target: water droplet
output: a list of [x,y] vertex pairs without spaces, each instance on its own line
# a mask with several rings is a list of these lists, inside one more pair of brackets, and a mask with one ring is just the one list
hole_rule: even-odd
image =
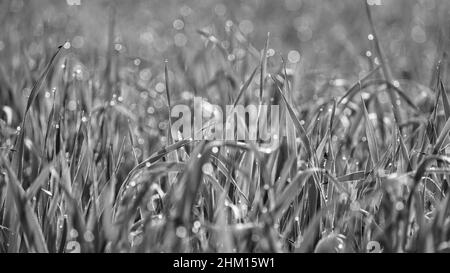
[[176,228],[176,236],[178,236],[180,238],[185,238],[187,235],[187,231],[185,227],[181,226],[180,226]]
[[397,202],[395,206],[396,210],[400,211],[404,209],[405,206],[404,206],[403,202],[399,201],[400,202]]
[[68,110],[71,111],[75,111],[77,107],[77,105],[76,101],[72,100],[70,100],[68,104]]
[[86,231],[84,234],[83,238],[84,236],[84,238],[87,242],[91,242],[94,241],[95,237],[93,233],[90,231]]
[[150,107],[147,108],[147,113],[150,114],[150,115],[155,113],[155,109],[154,108],[150,106]]
[[254,27],[253,23],[249,20],[242,20],[239,24],[239,28],[243,33],[247,35],[253,32],[254,28]]
[[231,28],[233,26],[233,22],[231,20],[227,20],[225,24],[227,26],[225,27]]
[[378,253],[382,252],[381,246],[379,242],[375,241],[372,241],[368,242],[368,243],[366,247],[367,252],[370,253]]
[[288,58],[289,62],[294,63],[298,63],[300,60],[301,56],[299,52],[295,50],[291,50],[288,54]]
[[209,175],[213,175],[214,169],[211,163],[207,162],[209,163],[205,163],[202,167],[202,172],[205,174]]
[[377,56],[374,60],[374,62],[377,66],[378,64],[379,66],[380,62],[378,58]]
[[167,129],[167,124],[164,120],[163,122],[160,122],[158,126],[160,128],[158,129],[165,130]]
[[185,25],[183,21],[179,19],[176,19],[173,23],[173,28],[177,30],[181,30],[183,29]]
[[116,51],[121,51],[123,48],[124,47],[120,44],[115,44],[114,48],[115,48]]
[[160,82],[156,84],[155,89],[157,92],[161,93],[165,91],[165,84],[161,82]]
[[70,42],[65,42],[64,46],[62,46],[66,49],[70,49],[71,45]]
[[78,231],[76,229],[72,229],[69,233],[69,236],[73,239],[77,238],[78,236]]
[[68,253],[79,253],[81,252],[81,248],[80,244],[76,241],[71,241],[69,242],[68,243],[66,249]]

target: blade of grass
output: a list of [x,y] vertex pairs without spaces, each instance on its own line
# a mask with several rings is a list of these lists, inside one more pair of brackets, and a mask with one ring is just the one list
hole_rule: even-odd
[[289,113],[291,117],[295,127],[299,133],[299,134],[307,153],[307,158],[311,158],[312,153],[312,149],[307,135],[305,130],[298,119],[295,113],[282,91],[278,84],[278,80],[274,77],[272,75],[272,78],[277,87],[276,89],[281,95],[285,103]]
[[0,157],[2,165],[3,165],[7,172],[8,176],[7,182],[9,191],[14,198],[17,211],[24,234],[28,240],[28,243],[35,248],[38,253],[48,253],[47,247],[43,233],[41,227],[28,199],[27,198],[27,194],[21,186],[19,181],[14,173],[7,160],[1,155]]
[[379,157],[378,150],[377,139],[374,126],[370,120],[367,110],[366,106],[362,97],[361,98],[361,108],[363,109],[364,115],[366,122],[365,130],[368,143],[369,151],[373,166],[377,165],[379,161]]
[[26,117],[32,104],[36,97],[39,91],[49,72],[52,67],[55,60],[58,55],[63,47],[61,44],[50,60],[45,69],[33,87],[28,98],[26,107],[22,122],[21,123],[21,128],[15,147],[16,153],[14,154],[15,158],[13,161],[13,169],[16,171],[18,180],[21,181],[22,175],[23,158],[24,148],[25,126]]
[[381,47],[378,34],[377,34],[373,20],[371,11],[369,3],[365,0],[363,0],[365,4],[367,16],[370,24],[371,30],[373,37],[373,41],[378,55],[380,59],[381,67],[385,78],[388,83],[390,83],[388,86],[388,93],[390,98],[395,119],[401,125],[402,121],[399,109],[397,102],[399,99],[397,93],[393,92],[390,84],[394,83],[393,82],[393,78],[391,73],[390,68],[387,64],[387,59]]

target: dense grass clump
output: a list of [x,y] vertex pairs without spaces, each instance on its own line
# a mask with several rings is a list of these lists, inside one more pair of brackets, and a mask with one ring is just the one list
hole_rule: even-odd
[[[439,51],[429,84],[420,84],[412,79],[396,79],[395,59],[386,55],[369,4],[359,6],[370,34],[371,58],[364,59],[370,68],[366,74],[336,79],[328,78],[312,96],[307,95],[303,60],[294,65],[282,54],[271,54],[271,32],[262,43],[251,43],[237,27],[230,24],[222,35],[201,30],[194,34],[205,46],[198,50],[186,48],[189,54],[175,49],[167,59],[151,60],[156,64],[143,72],[135,66],[144,65],[145,59],[129,60],[121,55],[114,38],[116,13],[111,11],[104,67],[96,63],[99,53],[93,50],[85,54],[93,59],[84,63],[63,40],[59,48],[48,44],[45,39],[30,38],[23,41],[39,45],[40,51],[32,54],[24,47],[6,48],[1,59],[8,60],[14,55],[14,63],[0,62],[0,252],[345,252],[448,252],[450,248],[450,213],[449,192],[450,158],[447,154],[450,128],[450,104],[446,90],[446,50]],[[173,120],[169,118],[170,108],[177,104],[185,104],[195,109],[193,96],[201,96],[216,105],[279,105],[281,115],[279,145],[268,149],[252,141],[199,140],[173,137],[169,132]],[[231,53],[239,49],[239,59]]]

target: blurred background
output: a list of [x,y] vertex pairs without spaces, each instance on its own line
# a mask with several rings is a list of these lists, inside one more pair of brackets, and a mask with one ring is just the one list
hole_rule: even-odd
[[[0,0],[0,148],[7,154],[15,147],[26,147],[23,157],[19,152],[18,162],[23,162],[24,190],[33,182],[47,162],[62,172],[65,184],[67,176],[78,184],[76,201],[84,204],[84,215],[96,210],[90,191],[95,192],[98,184],[107,185],[117,175],[117,181],[125,181],[137,164],[169,144],[169,96],[173,103],[191,103],[193,96],[202,96],[211,103],[224,105],[235,102],[241,87],[245,94],[239,103],[270,101],[257,98],[260,91],[275,104],[282,101],[272,81],[260,81],[261,55],[267,54],[267,70],[285,88],[288,99],[295,106],[300,124],[304,125],[318,156],[305,159],[300,152],[291,158],[290,151],[298,150],[296,135],[288,118],[281,136],[286,139],[279,150],[267,154],[269,169],[274,176],[287,171],[285,163],[297,158],[299,163],[294,172],[323,157],[323,168],[328,168],[328,148],[335,160],[336,177],[360,171],[376,165],[370,151],[387,151],[381,161],[389,172],[410,168],[407,154],[400,161],[399,135],[396,125],[405,127],[405,142],[420,171],[424,165],[419,165],[427,144],[437,144],[436,139],[442,140],[434,153],[444,144],[438,130],[447,118],[449,106],[437,114],[436,81],[431,75],[443,75],[445,87],[449,88],[443,61],[443,73],[437,73],[436,66],[450,46],[450,0],[121,0]],[[328,123],[328,116],[334,113],[333,98],[340,98],[351,86],[381,63],[377,56],[364,1],[368,1],[380,43],[395,80],[392,84],[405,94],[402,101],[390,101],[386,93],[383,84],[372,84],[360,96],[366,101],[370,114],[365,114],[360,106],[348,99],[348,106],[335,112],[341,125],[332,128],[333,122]],[[431,229],[423,224],[419,235],[409,231],[410,213],[404,213],[402,199],[406,192],[386,196],[381,207],[374,210],[382,225],[386,224],[385,244],[402,244],[408,233],[417,237],[418,249],[428,249],[429,242],[442,243],[426,235]],[[165,212],[159,204],[166,193],[174,207],[194,206],[196,191],[164,178],[161,191],[148,209],[160,229],[176,231],[165,237],[156,232],[147,232],[155,250],[168,249],[161,244],[187,237],[178,233],[179,228],[162,217]],[[360,184],[364,203],[367,185],[354,183],[352,203],[344,198],[336,216],[341,227],[354,226],[357,232],[349,231],[348,235],[361,239],[358,249],[365,251],[365,238],[371,238],[372,219],[362,226],[356,194]],[[292,245],[303,240],[300,235],[319,212],[319,192],[312,182],[302,189],[301,205],[291,211],[307,208],[300,221],[289,211],[286,215],[286,226],[293,224]],[[246,155],[239,168],[252,168],[250,179],[242,178],[242,184],[255,201],[266,199],[266,193],[257,198],[255,192],[269,191],[267,187],[254,186],[251,179],[265,182],[256,157]],[[62,209],[61,218],[50,218],[48,241],[55,249],[60,220],[66,217]],[[201,196],[208,198],[200,207],[219,211],[223,208],[206,187]],[[406,97],[412,101],[399,108],[409,124],[390,118],[392,105],[401,105]],[[249,232],[242,249],[253,250],[257,242],[268,236],[279,239],[278,234],[255,237]],[[181,177],[195,180],[203,160],[190,160],[180,157],[195,166]],[[363,119],[376,120],[378,134],[367,134]],[[435,213],[431,202],[415,212],[428,218]],[[117,249],[128,249],[129,235],[121,232]],[[37,199],[37,205],[44,207],[49,201],[56,210],[59,198]],[[137,219],[133,208],[123,222],[125,226]],[[93,226],[107,229],[113,225],[96,223],[96,215],[89,218]],[[443,226],[442,235],[450,229],[433,220],[432,228]],[[440,189],[426,198],[441,200]],[[210,222],[222,227],[228,216]],[[371,139],[379,139],[379,149],[371,147]],[[391,179],[401,188],[403,176]],[[424,182],[423,192],[424,204],[428,183]],[[229,179],[216,172],[221,183]],[[116,240],[100,240],[97,249],[104,250],[100,243]],[[11,232],[12,237],[23,237],[21,233]],[[358,218],[346,217],[358,211]],[[245,216],[248,208],[239,206]],[[260,222],[259,208],[254,215]],[[229,164],[232,174],[236,166]],[[237,215],[232,221],[244,219]],[[263,49],[269,40],[267,53]],[[236,242],[245,237],[235,236]],[[61,44],[65,50],[56,51]],[[211,242],[222,244],[220,239]]]
[[[363,1],[349,0],[336,1],[328,0],[193,0],[189,1],[177,0],[135,0],[131,1],[81,0],[1,0],[0,5],[0,59],[4,66],[14,69],[21,65],[23,56],[30,56],[31,67],[38,64],[34,56],[43,55],[66,41],[72,57],[80,61],[86,73],[104,70],[108,65],[120,68],[115,75],[123,79],[132,68],[142,85],[162,92],[164,87],[158,77],[162,77],[164,59],[168,59],[173,72],[183,72],[171,77],[177,83],[174,93],[197,92],[198,87],[188,79],[202,79],[204,83],[216,75],[221,64],[216,67],[205,65],[200,70],[196,64],[209,56],[203,52],[213,45],[221,48],[229,62],[236,64],[247,64],[249,45],[252,45],[254,58],[263,48],[268,32],[270,32],[269,55],[269,69],[284,59],[291,68],[301,62],[301,70],[305,75],[303,85],[311,96],[331,79],[356,80],[366,74],[377,60],[375,55],[368,21]],[[449,0],[371,0],[372,12],[380,41],[396,79],[413,80],[426,86],[430,85],[433,68],[449,44]],[[116,56],[114,66],[107,57]],[[214,36],[215,40],[205,38],[205,34]],[[211,51],[213,58],[220,51]],[[340,84],[345,85],[348,81],[342,80]],[[243,75],[249,70],[244,67]]]
[[[99,50],[106,49],[110,10],[110,6],[115,6],[116,20],[115,40],[117,48],[124,57],[138,57],[150,60],[169,57],[174,48],[190,49],[203,46],[195,30],[201,29],[224,39],[225,27],[234,24],[259,50],[263,47],[267,32],[271,32],[270,47],[286,55],[293,49],[310,61],[305,64],[316,69],[336,69],[352,73],[361,69],[358,58],[366,56],[366,51],[370,50],[368,38],[369,28],[364,7],[363,1],[347,0],[342,1],[322,0],[223,0],[166,0],[162,1],[150,0],[115,1],[97,0],[1,0],[0,5],[1,30],[0,35],[0,50],[27,44],[34,45],[30,41],[45,38],[51,47],[65,40],[72,42],[74,51],[81,56],[92,49]],[[445,48],[448,43],[449,10],[450,2],[446,0],[379,0],[373,2],[374,20],[384,48],[397,71],[423,75],[422,71],[416,71],[414,62],[420,63],[420,69],[425,69],[433,64],[436,49],[441,47]],[[295,61],[297,56],[293,52],[290,57]],[[31,51],[39,51],[39,48],[30,48]]]

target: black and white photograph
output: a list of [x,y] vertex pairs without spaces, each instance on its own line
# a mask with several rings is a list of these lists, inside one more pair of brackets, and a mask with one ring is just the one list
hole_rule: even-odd
[[219,269],[274,270],[289,263],[326,253],[380,256],[395,253],[450,253],[450,90],[450,0],[29,0],[0,0],[0,261],[7,260],[8,254],[93,254],[144,253],[141,259],[164,265],[162,272],[193,272]]

